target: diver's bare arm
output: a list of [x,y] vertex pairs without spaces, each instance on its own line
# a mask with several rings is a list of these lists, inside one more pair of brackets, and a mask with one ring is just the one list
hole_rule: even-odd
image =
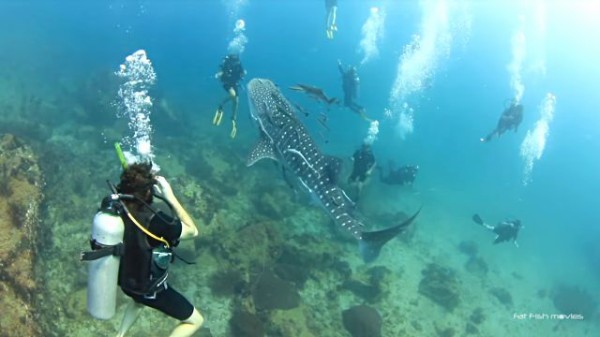
[[193,220],[186,210],[185,210],[176,197],[173,195],[167,199],[172,205],[177,215],[180,219],[182,223],[182,232],[180,238],[182,240],[196,237],[198,234],[198,230]]
[[175,196],[170,185],[164,177],[158,176],[155,178],[157,182],[160,192],[171,205],[182,223],[182,231],[180,239],[187,239],[195,237],[198,235],[198,230],[193,220],[186,210],[183,207]]

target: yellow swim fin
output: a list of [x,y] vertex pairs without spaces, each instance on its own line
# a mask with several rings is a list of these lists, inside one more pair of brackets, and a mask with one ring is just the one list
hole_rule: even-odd
[[213,119],[213,124],[218,126],[219,125],[220,125],[223,115],[223,110],[220,106],[216,111],[214,116]]

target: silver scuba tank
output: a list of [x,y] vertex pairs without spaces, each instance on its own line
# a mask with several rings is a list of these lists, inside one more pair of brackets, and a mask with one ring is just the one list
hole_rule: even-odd
[[94,217],[92,227],[92,245],[94,250],[92,253],[102,250],[106,250],[109,252],[98,258],[90,259],[88,269],[87,308],[90,314],[94,317],[100,319],[109,319],[115,314],[116,308],[116,299],[118,287],[118,280],[120,260],[120,256],[116,254],[113,248],[120,246],[123,241],[124,229],[124,223],[116,210],[110,207],[107,209],[100,210]]

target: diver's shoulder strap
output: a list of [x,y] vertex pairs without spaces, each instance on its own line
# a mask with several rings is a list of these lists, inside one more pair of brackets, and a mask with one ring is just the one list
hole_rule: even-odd
[[81,252],[80,261],[90,261],[99,259],[111,255],[115,256],[120,257],[124,255],[124,247],[123,243],[119,243],[115,245],[102,245],[98,243],[94,240],[89,240],[92,247],[92,251]]

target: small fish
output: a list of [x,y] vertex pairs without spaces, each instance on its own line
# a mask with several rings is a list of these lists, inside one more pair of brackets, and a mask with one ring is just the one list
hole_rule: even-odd
[[303,92],[307,94],[308,96],[326,104],[328,106],[339,102],[338,98],[330,98],[326,95],[322,89],[317,87],[303,84],[298,84],[295,86],[290,87],[291,90]]

